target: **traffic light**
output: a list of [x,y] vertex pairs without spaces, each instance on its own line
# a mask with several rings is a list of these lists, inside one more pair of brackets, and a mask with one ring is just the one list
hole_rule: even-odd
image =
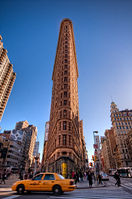
[[97,160],[97,156],[95,156],[94,159],[95,162]]
[[92,157],[93,162],[95,159],[93,154]]
[[89,164],[89,166],[91,166],[92,168],[93,165],[91,161]]

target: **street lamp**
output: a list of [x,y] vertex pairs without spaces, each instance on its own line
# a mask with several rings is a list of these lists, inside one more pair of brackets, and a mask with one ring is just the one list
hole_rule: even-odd
[[97,135],[98,133],[98,131],[93,131],[94,143],[93,148],[94,146],[94,171],[96,176],[96,178],[99,173],[99,168],[100,170],[99,165],[99,153],[98,155],[99,151],[99,135]]

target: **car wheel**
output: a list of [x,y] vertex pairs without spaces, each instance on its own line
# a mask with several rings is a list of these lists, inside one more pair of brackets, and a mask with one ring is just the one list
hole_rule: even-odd
[[55,195],[59,195],[62,194],[62,191],[60,186],[59,185],[55,185],[53,188],[53,192]]
[[19,194],[23,194],[25,190],[24,185],[20,184],[22,185],[18,185],[17,190],[18,195]]

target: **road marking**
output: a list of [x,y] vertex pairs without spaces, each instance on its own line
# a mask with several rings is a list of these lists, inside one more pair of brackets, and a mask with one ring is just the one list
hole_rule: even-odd
[[19,195],[14,195],[10,196],[2,198],[3,199],[11,199],[16,198],[21,196]]
[[77,199],[86,199],[86,197],[82,196],[84,197],[80,196],[70,196],[72,197],[67,196],[63,197],[64,196],[50,196],[50,198],[59,199],[57,198],[62,199],[70,199],[68,198]]

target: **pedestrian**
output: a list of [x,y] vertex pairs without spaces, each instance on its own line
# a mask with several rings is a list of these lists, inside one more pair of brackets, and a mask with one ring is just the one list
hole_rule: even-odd
[[33,177],[33,172],[31,171],[29,175],[29,178],[32,179]]
[[74,179],[75,173],[76,172],[72,171],[72,179]]
[[119,187],[121,185],[120,176],[117,170],[114,175],[114,177],[116,180],[115,187],[117,185]]
[[92,177],[92,173],[89,171],[87,175],[87,178],[89,182],[89,186],[91,189],[93,182]]
[[99,185],[100,184],[102,184],[102,177],[100,173],[98,176]]
[[81,170],[80,169],[79,176],[82,183],[83,181],[83,174]]
[[1,183],[1,185],[3,181],[5,185],[6,174],[5,171],[2,173],[2,178]]
[[22,180],[23,180],[23,174],[21,170],[19,174],[19,179]]
[[79,174],[76,170],[75,176],[74,174],[75,184],[78,182],[79,182]]

